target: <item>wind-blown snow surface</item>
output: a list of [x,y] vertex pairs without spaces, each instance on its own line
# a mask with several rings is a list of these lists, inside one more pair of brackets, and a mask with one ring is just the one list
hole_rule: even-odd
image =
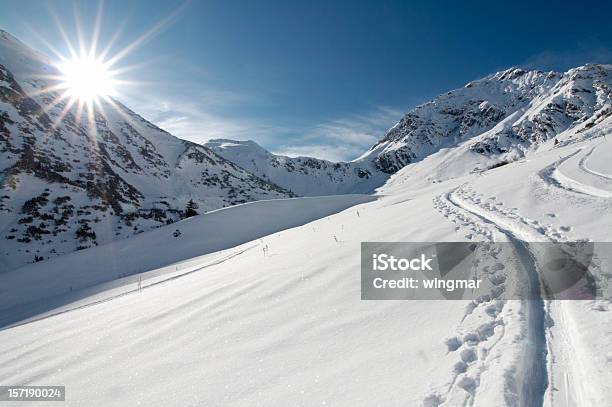
[[[612,141],[602,136],[610,133],[610,118],[596,134],[494,169],[466,174],[461,167],[451,171],[446,162],[470,149],[444,150],[398,172],[381,191],[382,198],[300,226],[268,235],[224,251],[177,263],[178,269],[165,275],[177,278],[165,280],[164,273],[145,274],[140,291],[135,281],[79,297],[78,309],[0,331],[0,382],[10,384],[67,385],[67,405],[121,406],[130,405],[208,405],[239,406],[268,405],[403,406],[513,406],[517,405],[576,406],[606,405],[612,398],[612,318],[610,301],[543,302],[486,300],[478,303],[455,301],[360,301],[360,241],[417,241],[498,240],[561,241],[588,238],[598,241],[610,241],[612,199],[572,187],[579,184],[603,190],[612,188],[606,177],[611,174]],[[533,367],[544,369],[541,388],[528,380]],[[168,252],[184,243],[167,233]],[[572,180],[571,186],[557,181],[555,173]],[[544,313],[545,322],[532,320],[535,311]],[[544,355],[547,366],[542,366],[532,355]],[[585,168],[601,173],[596,182]],[[44,272],[46,264],[33,265]],[[602,285],[611,276],[601,275]],[[532,394],[539,387],[545,394]]]

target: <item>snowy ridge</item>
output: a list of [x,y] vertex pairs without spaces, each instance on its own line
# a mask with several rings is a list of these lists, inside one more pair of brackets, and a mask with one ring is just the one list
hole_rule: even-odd
[[384,183],[388,175],[377,170],[371,162],[331,162],[326,160],[310,157],[290,157],[272,154],[253,141],[240,141],[224,139],[213,139],[204,144],[219,155],[237,164],[260,177],[292,191],[301,196],[332,195],[342,193],[368,193]]

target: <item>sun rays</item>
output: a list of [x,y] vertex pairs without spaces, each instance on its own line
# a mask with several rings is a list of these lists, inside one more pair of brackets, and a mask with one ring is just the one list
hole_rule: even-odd
[[46,82],[46,86],[30,93],[31,96],[44,94],[51,96],[51,101],[43,108],[46,113],[56,109],[53,122],[54,128],[62,124],[68,115],[74,118],[77,127],[85,120],[87,124],[87,131],[95,137],[97,116],[99,115],[106,119],[105,107],[114,110],[126,119],[132,120],[115,101],[113,97],[121,96],[126,87],[137,85],[139,82],[122,78],[125,73],[140,68],[145,64],[141,63],[134,65],[121,64],[124,58],[151,39],[172,22],[187,4],[183,4],[133,41],[114,52],[126,22],[116,29],[107,44],[100,44],[103,10],[103,2],[99,1],[95,18],[87,25],[92,27],[92,32],[87,36],[84,32],[82,23],[77,9],[74,10],[74,22],[76,41],[71,40],[65,27],[53,10],[49,10],[67,51],[63,53],[43,36],[32,30],[37,37],[52,53],[52,72],[37,76]]

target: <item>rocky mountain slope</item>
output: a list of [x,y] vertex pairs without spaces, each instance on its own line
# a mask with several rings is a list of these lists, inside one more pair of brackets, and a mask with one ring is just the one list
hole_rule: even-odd
[[187,202],[192,199],[202,211],[262,199],[295,197],[290,191],[261,179],[203,146],[179,139],[158,128],[116,101],[103,101],[90,117],[85,109],[69,106],[67,100],[57,100],[59,93],[44,90],[54,84],[43,76],[55,72],[47,58],[33,51],[6,32],[0,32],[0,236],[0,272],[26,263],[135,234],[157,226],[177,221],[184,217]]
[[491,159],[515,159],[546,145],[563,141],[565,132],[575,138],[577,128],[587,129],[596,126],[612,113],[611,89],[612,85],[612,66],[590,64],[569,70],[565,73],[534,71],[512,68],[469,83],[463,88],[451,91],[411,110],[376,144],[357,161],[371,160],[379,171],[394,173],[406,166],[442,149],[465,145],[468,151],[480,156],[472,156],[470,160],[487,162]]

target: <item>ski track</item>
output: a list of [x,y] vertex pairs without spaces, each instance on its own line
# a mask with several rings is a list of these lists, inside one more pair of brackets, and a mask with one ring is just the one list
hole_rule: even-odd
[[[511,241],[529,273],[530,287],[534,296],[540,297],[540,284],[535,259],[525,242],[534,241],[543,241],[561,242],[569,240],[564,232],[571,231],[571,226],[561,226],[561,230],[519,214],[516,208],[507,208],[493,196],[485,199],[482,194],[475,193],[468,184],[464,184],[447,193],[434,198],[433,205],[442,215],[457,225],[456,230],[466,232],[465,238],[472,240],[497,241],[503,234]],[[474,405],[481,373],[487,369],[486,355],[490,354],[497,343],[503,339],[505,328],[502,312],[506,301],[487,298],[470,303],[458,329],[459,332],[464,321],[476,308],[485,304],[492,319],[488,324],[483,324],[474,332],[468,332],[448,338],[446,342],[449,352],[459,352],[460,360],[455,364],[454,375],[445,394],[432,393],[425,399],[424,406],[440,406],[454,398],[453,392],[460,388],[468,394],[463,405]],[[508,397],[521,406],[542,405],[551,378],[549,361],[553,356],[548,341],[549,337],[545,323],[548,316],[547,302],[541,299],[527,301],[527,329],[528,341],[536,346],[529,346],[522,360],[532,365],[525,366],[519,375],[521,390],[518,394],[511,394],[515,384],[510,374],[505,377]],[[472,368],[475,363],[472,357],[465,358],[470,348],[477,348],[481,344],[480,353],[485,357],[478,359],[480,366]],[[499,335],[492,342],[488,348],[483,348],[482,344],[495,334],[495,327],[498,327]]]
[[[578,366],[573,359],[575,355],[573,339],[563,328],[567,323],[562,305],[555,305],[560,321],[555,325],[551,314],[553,301],[539,300],[536,307],[531,307],[527,310],[532,315],[528,324],[529,329],[538,331],[536,338],[541,348],[540,355],[544,355],[543,365],[546,375],[539,375],[535,380],[547,379],[547,386],[532,386],[520,405],[561,405],[566,406],[581,405],[584,395],[585,379],[581,372],[575,370]],[[507,208],[494,196],[486,197],[476,192],[466,183],[448,193],[445,198],[449,203],[438,204],[443,212],[452,213],[453,209],[444,209],[453,204],[484,220],[492,223],[498,228],[515,237],[518,249],[522,250],[524,259],[533,262],[531,269],[537,271],[538,265],[525,242],[549,241],[558,242],[578,241],[581,239],[569,239],[568,234],[572,229],[572,225],[561,225],[556,228],[544,221],[529,218],[520,214],[517,208]],[[565,194],[576,195],[596,200],[606,199],[612,196],[611,192],[574,180],[562,173],[563,166],[574,165],[581,171],[609,181],[612,176],[594,171],[588,167],[589,159],[601,143],[588,150],[578,161],[578,156],[584,149],[579,149],[539,171],[539,176],[547,186],[560,189]],[[461,226],[476,229],[482,226],[469,222]],[[536,404],[527,402],[537,394],[538,400]],[[460,221],[465,221],[468,215],[458,215]],[[533,375],[523,378],[523,383],[528,378],[534,379]],[[552,343],[563,343],[554,348]],[[553,325],[560,327],[553,331]],[[443,201],[442,197],[438,197],[439,202]],[[458,208],[453,211],[459,213]]]
[[464,184],[449,193],[447,198],[449,202],[469,212],[480,219],[491,223],[505,235],[509,233],[519,239],[525,242],[547,241],[556,242],[568,242],[567,232],[572,231],[572,226],[568,225],[564,225],[557,228],[547,223],[521,215],[516,208],[508,208],[494,196],[485,198],[484,195],[476,192],[468,185]]
[[[550,240],[555,241],[566,240],[564,235],[549,225],[541,225],[538,221],[530,219],[520,215],[516,208],[506,209],[494,196],[484,199],[481,194],[476,193],[466,184],[465,184],[448,192],[447,197],[448,201],[460,208],[471,213],[483,222],[490,222],[509,239],[528,273],[530,297],[540,298],[540,283],[535,260],[526,242],[533,241]],[[520,387],[519,393],[515,395],[514,400],[520,406],[529,406],[542,405],[548,384],[547,357],[549,350],[545,326],[546,314],[545,304],[542,299],[525,301],[527,318],[526,342],[528,345],[521,359],[526,362],[520,366],[517,375]],[[511,377],[506,377],[508,389],[514,387],[510,381]]]
[[[573,153],[559,159],[539,172],[540,177],[549,185],[552,185],[567,191],[589,196],[589,197],[601,199],[608,199],[612,198],[612,191],[605,190],[579,181],[564,174],[561,170],[561,166],[569,160],[581,152],[583,148],[580,148]],[[578,168],[590,174],[603,178],[608,178],[605,174],[594,173],[586,168],[586,162],[596,146],[595,146],[579,161]]]
[[579,167],[584,171],[588,173],[607,180],[612,180],[612,175],[607,174],[591,169],[587,164],[588,160],[596,149],[598,147],[603,143],[599,143],[590,150],[579,162]]

